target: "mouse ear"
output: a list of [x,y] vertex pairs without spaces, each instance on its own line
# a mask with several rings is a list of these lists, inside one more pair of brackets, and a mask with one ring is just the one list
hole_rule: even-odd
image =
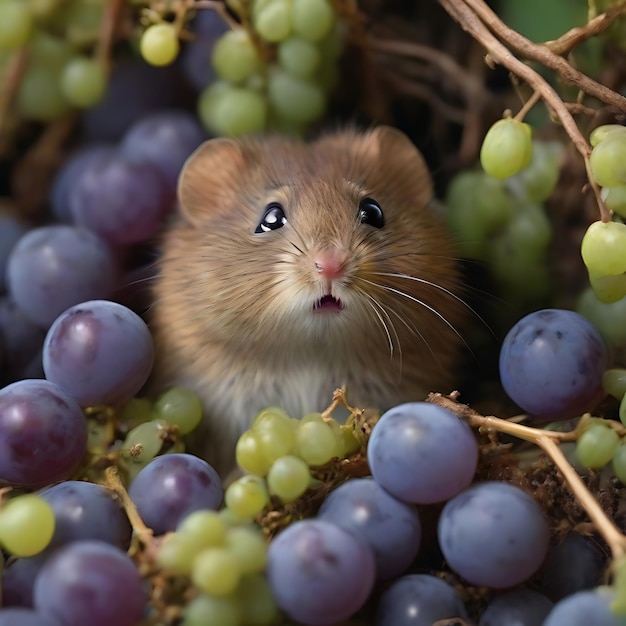
[[245,159],[240,145],[236,140],[225,138],[215,138],[205,142],[188,157],[181,171],[178,181],[178,196],[181,212],[187,219],[193,223],[215,210],[221,207],[229,205],[238,187],[238,179],[245,164]]

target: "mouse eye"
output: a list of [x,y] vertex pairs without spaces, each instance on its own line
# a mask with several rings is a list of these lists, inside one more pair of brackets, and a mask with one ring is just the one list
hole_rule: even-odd
[[278,202],[269,203],[266,208],[263,216],[254,233],[261,233],[279,229],[287,222],[283,207]]
[[359,206],[358,217],[361,223],[367,224],[376,228],[382,228],[384,225],[384,217],[383,212],[379,204],[374,199],[367,197],[360,201]]

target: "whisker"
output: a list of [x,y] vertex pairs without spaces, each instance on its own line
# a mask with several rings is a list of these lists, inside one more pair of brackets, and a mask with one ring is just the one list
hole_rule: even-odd
[[375,306],[376,302],[373,298],[361,290],[359,290],[367,296],[373,302],[367,302],[380,322],[385,332],[390,351],[390,359],[393,359],[393,354],[394,350],[392,338],[386,323],[385,322]]

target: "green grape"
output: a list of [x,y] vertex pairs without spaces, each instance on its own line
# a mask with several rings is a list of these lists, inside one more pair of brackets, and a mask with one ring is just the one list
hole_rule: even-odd
[[525,197],[532,202],[539,203],[543,202],[551,196],[557,184],[560,174],[560,162],[565,149],[564,145],[558,142],[533,141],[532,157],[529,165],[507,181],[514,184],[518,181],[521,186]]
[[248,527],[236,527],[229,530],[226,537],[226,547],[235,558],[242,575],[249,574],[260,573],[264,571],[267,559],[267,543],[262,533],[257,527],[250,526]]
[[504,179],[516,174],[528,166],[531,161],[533,152],[532,131],[529,125],[510,118],[506,118],[497,121],[488,131],[481,146],[480,157],[481,164],[486,173],[498,179]]
[[537,256],[548,248],[552,235],[552,226],[542,206],[538,204],[527,202],[517,206],[510,221],[506,226],[502,236],[507,238],[512,247],[520,250],[520,255]]
[[226,539],[227,525],[224,519],[218,512],[211,510],[198,510],[188,515],[176,528],[176,533],[187,536],[193,539],[197,549],[201,549],[220,546],[224,545]]
[[[620,555],[612,564],[611,568],[613,576],[612,585],[610,589],[614,594],[611,604],[612,612],[617,616],[616,624],[623,624],[626,613],[626,557]],[[620,478],[623,483],[625,481]]]
[[618,187],[626,184],[626,132],[617,132],[613,131],[594,147],[589,158],[589,163],[594,180],[602,187]]
[[228,31],[218,38],[214,45],[211,57],[212,64],[220,78],[235,83],[242,82],[259,69],[261,65],[261,60],[255,45],[249,33],[243,27]]
[[589,271],[597,275],[612,275],[621,274],[626,271],[626,225],[618,222],[604,222],[598,221],[591,224],[584,235],[581,245],[581,252],[583,260]]
[[150,400],[146,398],[140,398],[136,397],[129,400],[122,408],[119,414],[119,419],[122,424],[129,428],[133,428],[138,425],[152,420],[152,404]]
[[73,0],[69,2],[64,2],[57,13],[53,17],[52,26],[64,33],[64,37],[70,45],[81,49],[94,44],[98,39],[102,22],[104,18],[105,3],[101,0]]
[[341,428],[343,443],[343,456],[348,457],[358,452],[361,446],[355,436],[354,429],[350,426],[345,425]]
[[264,428],[267,424],[272,429],[276,423],[283,423],[292,424],[292,419],[284,410],[279,407],[269,407],[259,412],[255,417],[252,423],[252,429]]
[[612,462],[612,468],[615,475],[622,483],[626,484],[626,443],[622,442],[617,449],[613,457]]
[[626,324],[623,323],[626,316],[626,297],[614,303],[604,303],[598,300],[591,288],[587,288],[581,295],[577,303],[576,310],[596,326],[608,345],[612,347],[618,347],[626,345]]
[[283,413],[275,413],[272,409],[259,414],[253,423],[252,429],[256,434],[260,452],[270,465],[279,458],[292,453],[295,447],[296,441],[296,429],[292,426],[291,418]]
[[55,518],[53,510],[47,502],[35,494],[28,494],[13,498],[3,503],[0,509],[0,544],[9,552],[18,557],[28,557],[38,554],[46,548],[52,539],[55,528]]
[[332,4],[327,0],[292,0],[292,20],[294,33],[306,40],[313,42],[318,42],[328,35],[332,29],[336,19],[335,13]]
[[291,34],[292,28],[292,4],[287,0],[272,0],[271,2],[257,3],[259,5],[253,14],[253,24],[255,29],[262,39],[271,43],[277,43],[283,41]]
[[150,64],[156,66],[164,66],[172,64],[178,56],[180,48],[178,33],[174,25],[166,22],[148,26],[141,36],[139,46],[142,57]]
[[608,275],[597,274],[593,271],[589,271],[589,281],[592,289],[597,299],[604,303],[610,304],[620,301],[626,294],[626,274]]
[[62,38],[53,36],[44,31],[36,30],[30,42],[28,50],[28,60],[29,66],[33,67],[44,66],[56,73],[60,73],[73,56],[74,52],[71,46]]
[[576,455],[583,466],[590,469],[601,469],[610,462],[618,448],[620,441],[619,436],[615,430],[602,423],[594,423],[587,428],[578,438],[576,448]]
[[261,450],[257,434],[255,431],[250,430],[243,433],[238,440],[236,446],[236,460],[239,466],[245,471],[251,474],[259,476],[265,476],[269,470],[271,463],[268,462]]
[[198,114],[203,124],[211,131],[223,136],[239,136],[259,132],[265,129],[267,121],[268,107],[265,98],[260,94],[250,89],[232,86],[221,82],[212,85],[205,89],[200,96],[198,103]]
[[199,550],[195,537],[182,533],[177,532],[167,534],[159,546],[157,554],[157,562],[167,575],[183,575],[187,576],[191,574],[194,562]]
[[186,435],[193,431],[199,424],[202,418],[202,407],[201,402],[197,394],[190,389],[183,387],[177,386],[171,388],[158,397],[154,405],[154,412],[155,416],[164,420],[170,425],[178,427],[181,434]]
[[0,3],[0,49],[5,50],[14,50],[23,46],[28,42],[33,30],[33,16],[27,4],[22,0],[2,0]]
[[232,510],[227,507],[222,507],[218,512],[218,514],[223,521],[227,528],[242,526],[247,524],[251,524],[252,522],[251,518],[243,518],[236,515]]
[[304,460],[308,465],[313,466],[322,465],[328,462],[334,457],[338,457],[340,452],[338,443],[334,433],[330,427],[323,421],[305,421],[300,426],[297,432],[297,439],[296,454]]
[[215,547],[206,549],[197,554],[192,570],[191,577],[192,581],[196,587],[205,593],[218,596],[225,596],[234,592],[239,582],[241,574],[236,558],[228,548]]
[[326,98],[323,91],[317,84],[295,78],[286,72],[277,69],[270,74],[268,85],[268,99],[275,114],[286,119],[304,123],[315,121],[321,117],[326,107]]
[[160,451],[164,441],[163,437],[168,424],[162,420],[153,420],[138,425],[129,431],[122,446],[122,453],[124,457],[135,463],[145,464],[155,458]]
[[244,81],[243,86],[247,89],[258,92],[264,92],[267,85],[267,81],[265,75],[259,72],[257,72],[252,74]]
[[53,16],[61,5],[62,0],[27,0],[29,10],[34,19],[40,21],[44,21]]
[[598,127],[591,132],[589,139],[590,145],[595,148],[599,143],[605,139],[610,136],[614,136],[615,132],[626,132],[626,126],[618,124],[606,124]]
[[311,482],[311,476],[309,468],[306,461],[296,456],[286,456],[277,460],[272,466],[267,476],[267,484],[271,493],[276,495],[282,502],[287,503],[294,501],[304,494]]
[[281,42],[278,47],[278,60],[283,69],[296,78],[305,79],[311,78],[320,66],[321,60],[321,51],[316,45],[299,37],[293,37]]
[[615,212],[623,218],[626,218],[626,185],[615,187],[604,187],[601,191],[601,195],[608,209]]
[[16,100],[16,108],[20,115],[26,119],[41,122],[49,122],[59,117],[71,109],[61,90],[59,76],[48,67],[31,65],[27,69],[19,84]]
[[241,626],[254,623],[242,621],[240,614],[240,609],[244,609],[231,597],[219,597],[203,595],[199,595],[186,605],[183,611],[183,620],[181,626]]
[[61,78],[61,89],[68,102],[76,107],[85,108],[92,107],[102,99],[106,91],[108,79],[105,69],[101,63],[93,59],[79,56],[71,60],[64,69]]
[[625,393],[620,402],[619,410],[619,414],[620,420],[622,424],[626,425],[626,400],[623,398],[626,398],[626,393]]
[[259,574],[253,574],[242,577],[241,581],[236,593],[239,605],[242,611],[242,623],[257,626],[270,626],[276,623],[278,611],[270,586],[266,578]]
[[626,369],[620,368],[612,368],[605,371],[602,379],[603,387],[606,393],[621,401],[626,393]]
[[225,505],[237,516],[243,518],[252,518],[259,514],[269,502],[269,496],[264,479],[258,476],[252,475],[246,475],[232,482],[226,489],[224,495]]

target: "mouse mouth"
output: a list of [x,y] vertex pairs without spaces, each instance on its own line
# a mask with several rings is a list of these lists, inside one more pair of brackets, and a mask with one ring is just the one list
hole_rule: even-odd
[[313,310],[317,312],[340,312],[345,307],[341,301],[330,294],[326,294],[314,303]]

